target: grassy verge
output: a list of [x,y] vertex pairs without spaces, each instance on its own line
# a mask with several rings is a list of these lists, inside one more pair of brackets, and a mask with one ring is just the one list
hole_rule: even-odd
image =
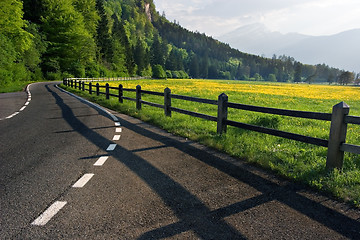
[[1,85],[0,88],[0,93],[4,93],[15,92],[23,91],[28,84],[33,83],[30,81],[26,82],[14,82],[10,84],[6,85]]
[[[211,122],[176,113],[170,118],[164,116],[163,110],[144,105],[141,111],[136,111],[134,102],[125,101],[124,104],[119,104],[116,98],[109,100],[82,92],[74,91],[79,95],[112,109],[144,120],[175,134],[200,142],[206,145],[274,171],[284,177],[301,182],[320,190],[330,193],[334,196],[360,207],[360,156],[346,153],[343,171],[326,172],[325,168],[327,149],[303,143],[240,129],[229,127],[226,135],[220,136],[216,134],[216,124]],[[155,81],[144,80],[146,81],[130,81],[122,82],[125,88],[133,88],[137,85],[141,85],[143,90],[157,91],[162,92],[165,87],[171,87],[172,93],[211,99],[217,99],[218,95],[224,92],[229,96],[229,101],[239,103],[278,108],[308,111],[331,112],[332,106],[344,99],[351,107],[351,115],[360,115],[360,101],[358,88],[334,86],[323,86],[292,84],[276,84],[230,81],[182,80]],[[321,121],[301,119],[235,110],[229,110],[229,119],[319,138],[328,139],[330,123]],[[205,104],[200,104],[172,99],[172,106],[215,116],[218,107]],[[349,125],[347,142],[360,145],[359,126]],[[155,96],[143,95],[143,100],[162,104],[164,99]],[[135,95],[126,92],[124,96],[135,97]],[[110,83],[115,87],[120,83]]]

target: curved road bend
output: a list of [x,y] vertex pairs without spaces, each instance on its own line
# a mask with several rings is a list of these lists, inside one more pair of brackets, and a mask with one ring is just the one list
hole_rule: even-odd
[[[0,239],[281,239],[360,239],[360,212],[300,186],[284,181],[242,162],[167,133],[133,118],[120,114],[111,115],[56,88],[54,83],[39,83],[30,86],[31,102],[27,107],[11,118],[0,121]],[[13,112],[26,101],[26,95],[20,94],[10,101],[15,101]],[[0,104],[7,104],[5,100],[0,96]],[[6,115],[0,108],[0,118]]]

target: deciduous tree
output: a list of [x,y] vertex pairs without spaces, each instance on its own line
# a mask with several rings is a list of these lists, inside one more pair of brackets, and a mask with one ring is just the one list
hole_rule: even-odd
[[353,72],[345,71],[344,72],[343,71],[339,77],[339,80],[338,80],[340,84],[345,85],[346,83],[346,85],[353,82],[355,77],[354,73]]
[[94,61],[95,55],[95,43],[90,33],[86,30],[83,16],[75,10],[72,0],[64,0],[60,1],[54,0],[43,0],[45,10],[42,19],[42,28],[46,36],[48,47],[44,57],[43,65],[46,72],[56,72],[58,71],[71,73],[78,77],[82,77],[85,73],[85,68],[86,64]]

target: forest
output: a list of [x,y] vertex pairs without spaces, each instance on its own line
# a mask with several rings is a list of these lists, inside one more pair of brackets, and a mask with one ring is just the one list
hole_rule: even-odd
[[288,56],[273,56],[271,59],[244,53],[201,33],[187,30],[175,22],[168,21],[164,14],[157,13],[153,0],[1,0],[0,5],[0,85],[7,85],[17,81],[59,80],[65,77],[101,77],[146,76],[156,78],[181,78],[226,79],[283,82],[322,82],[347,84],[352,82],[360,76],[354,73],[330,67],[324,64],[312,65],[303,64]]

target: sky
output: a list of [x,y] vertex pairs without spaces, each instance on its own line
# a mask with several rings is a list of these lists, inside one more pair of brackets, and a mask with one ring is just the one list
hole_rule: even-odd
[[315,36],[336,34],[347,30],[360,28],[360,0],[154,0],[157,11],[161,14],[165,11],[166,18],[171,21],[176,20],[182,26],[190,30],[204,33],[209,36],[217,37],[243,26],[255,23],[263,23],[270,31],[278,31],[284,34],[292,32]]

